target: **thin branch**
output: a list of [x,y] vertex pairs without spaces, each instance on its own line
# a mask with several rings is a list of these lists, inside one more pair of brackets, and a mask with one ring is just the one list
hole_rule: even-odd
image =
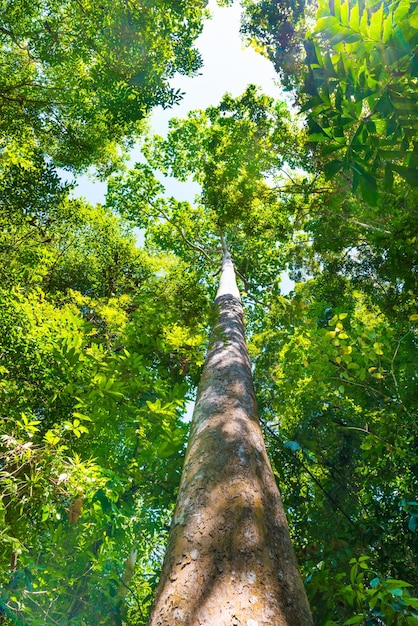
[[[203,248],[195,244],[188,239],[184,233],[183,229],[163,211],[160,207],[156,207],[150,200],[148,200],[149,204],[155,209],[159,212],[160,216],[173,226],[177,231],[180,235],[182,239],[186,244],[187,246],[203,255],[211,264],[215,263],[214,261]],[[213,254],[217,251],[211,250],[209,251]]]
[[224,255],[228,252],[228,248],[226,242],[223,232],[221,228],[219,228],[219,232],[221,241],[221,247]]
[[19,49],[25,52],[29,53],[29,49],[28,45],[24,45],[20,43],[12,32],[3,26],[0,26],[0,33],[2,33],[8,36]]
[[380,441],[385,444],[385,440],[369,430],[368,427],[364,428],[347,426],[337,426],[341,429],[346,430],[355,430],[369,434],[375,437]]
[[326,497],[333,505],[348,521],[354,528],[358,528],[349,516],[326,490],[320,482],[303,462],[299,457],[287,451],[278,435],[263,421],[264,426],[269,433],[281,446],[285,452],[288,452],[288,456],[294,460],[296,460],[308,474],[323,493]]
[[372,392],[383,397],[387,397],[387,395],[380,391],[368,385],[363,384],[355,381],[335,376],[331,376],[330,379],[339,381],[341,383],[345,384],[345,383],[360,387]]
[[332,189],[327,187],[319,188],[315,188],[304,186],[305,185],[294,183],[292,180],[293,186],[276,186],[271,188],[276,192],[287,194],[292,194],[297,193],[302,195],[309,194],[317,194],[332,193]]
[[405,405],[400,395],[398,382],[395,374],[394,367],[394,363],[398,353],[401,343],[409,333],[409,330],[404,336],[400,338],[398,342],[392,358],[391,363],[390,372],[393,379],[396,391],[397,397],[400,403],[403,407],[408,415],[412,418],[412,416]]
[[[25,96],[17,96],[15,97],[7,96],[0,92],[0,96],[3,101],[9,102],[13,102],[17,103],[21,105],[28,104],[34,104],[46,106],[51,104],[51,100],[45,100],[33,98],[29,98]],[[61,105],[65,104],[64,102],[56,101],[52,103],[55,105],[61,104]]]
[[253,302],[262,306],[267,309],[270,308],[262,301],[255,297],[250,293],[249,292],[251,291],[251,287],[247,280],[245,278],[237,268],[235,268],[236,273],[239,277],[243,281],[245,290],[248,296]]

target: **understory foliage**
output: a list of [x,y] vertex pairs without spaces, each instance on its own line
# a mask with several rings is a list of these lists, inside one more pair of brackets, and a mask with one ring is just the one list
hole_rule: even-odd
[[[246,2],[245,34],[267,52],[297,91],[309,122],[294,121],[284,103],[275,102],[251,86],[239,97],[225,96],[219,104],[171,121],[167,138],[146,135],[141,120],[155,104],[171,105],[178,97],[166,82],[177,71],[194,74],[200,61],[191,44],[200,31],[204,2],[134,3],[56,2],[5,3],[0,36],[5,69],[1,70],[0,239],[0,623],[34,626],[111,624],[145,626],[158,577],[187,440],[187,406],[197,386],[211,320],[210,304],[218,281],[220,233],[225,236],[235,262],[246,311],[247,330],[261,420],[317,625],[415,625],[418,619],[417,540],[417,310],[416,73],[416,5],[407,1],[358,3],[320,3],[315,27],[302,3]],[[131,170],[121,168],[108,178],[106,204],[93,206],[74,196],[72,185],[61,182],[58,166],[77,171],[95,163],[104,178],[140,131],[143,157]],[[160,180],[166,175],[200,184],[201,193],[192,204],[168,197]],[[281,292],[283,271],[294,281],[288,294]],[[296,65],[280,65],[288,50]]]
[[[46,213],[14,214],[2,220],[3,256],[0,317],[1,335],[1,473],[2,495],[1,508],[2,614],[24,623],[122,623],[121,605],[128,588],[124,588],[125,562],[134,551],[137,559],[152,563],[157,557],[159,541],[173,500],[181,468],[186,427],[180,418],[202,357],[201,344],[206,332],[199,319],[207,304],[195,276],[178,270],[167,257],[151,256],[137,248],[128,228],[108,211],[66,198]],[[183,289],[192,293],[194,304],[185,312],[176,306],[176,292]],[[137,592],[145,607],[151,583],[145,578]]]
[[[192,45],[202,26],[206,2],[163,3],[41,1],[37,2],[2,2],[0,94],[0,244],[1,254],[0,341],[1,401],[0,424],[0,622],[22,624],[120,624],[126,617],[128,605],[135,604],[140,620],[152,598],[155,564],[161,560],[161,548],[179,477],[187,427],[181,418],[202,358],[207,301],[197,273],[187,273],[183,263],[169,254],[149,254],[138,247],[131,226],[104,208],[72,198],[71,186],[61,183],[58,166],[77,172],[95,164],[102,177],[113,168],[143,127],[142,121],[154,105],[170,106],[181,97],[168,83],[176,72],[193,75],[200,66],[200,56]],[[134,592],[130,587],[135,561],[144,569]],[[178,293],[188,292],[191,302],[182,306]]]

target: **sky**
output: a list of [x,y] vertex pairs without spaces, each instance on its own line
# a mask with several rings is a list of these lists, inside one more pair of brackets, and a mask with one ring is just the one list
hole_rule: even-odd
[[[178,88],[185,94],[180,104],[170,109],[157,108],[151,117],[152,128],[157,134],[166,135],[170,117],[185,117],[190,110],[206,108],[211,105],[217,105],[226,91],[236,97],[244,92],[248,84],[254,84],[260,87],[263,92],[276,98],[282,97],[282,92],[277,80],[277,76],[270,61],[248,47],[244,47],[239,34],[241,8],[237,2],[231,7],[218,7],[215,0],[210,0],[208,7],[212,14],[212,18],[206,22],[202,33],[196,42],[203,59],[203,65],[198,76],[191,78],[177,74],[171,82],[174,88]],[[75,194],[84,197],[92,203],[103,202],[107,184],[92,180],[87,176],[83,176],[78,179],[79,185]],[[199,189],[195,183],[179,183],[173,180],[165,180],[167,192],[180,200],[192,201]],[[133,156],[134,162],[137,157],[134,152]]]
[[202,33],[196,42],[203,58],[203,65],[200,76],[191,78],[178,75],[174,86],[185,92],[185,96],[179,106],[169,110],[157,110],[153,116],[154,126],[157,132],[166,131],[168,119],[173,116],[184,117],[188,111],[195,109],[204,109],[209,106],[218,104],[224,94],[229,91],[235,97],[244,92],[248,84],[252,83],[260,86],[265,94],[278,98],[282,94],[277,82],[277,76],[270,61],[248,47],[244,47],[239,34],[241,8],[237,2],[231,7],[218,7],[215,1],[211,0],[208,5],[213,15],[212,19],[206,22]]

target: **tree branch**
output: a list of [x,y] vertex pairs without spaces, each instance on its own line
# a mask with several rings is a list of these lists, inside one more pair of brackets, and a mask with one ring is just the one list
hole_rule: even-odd
[[[156,207],[152,201],[148,200],[149,204],[158,212],[163,219],[164,219],[175,228],[187,246],[203,255],[211,264],[214,264],[215,262],[203,248],[192,242],[186,237],[182,228],[163,211],[160,207]],[[214,250],[209,250],[213,255],[216,251]]]
[[302,460],[295,455],[290,453],[284,446],[282,441],[279,437],[267,424],[264,420],[261,420],[265,428],[269,433],[279,444],[286,453],[288,453],[288,456],[294,460],[296,460],[311,478],[326,497],[333,505],[348,521],[354,528],[358,528],[356,525],[349,516],[326,490],[320,482],[303,462]]

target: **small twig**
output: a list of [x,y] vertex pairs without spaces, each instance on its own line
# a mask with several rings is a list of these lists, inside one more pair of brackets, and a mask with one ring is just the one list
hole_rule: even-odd
[[[344,383],[351,384],[355,386],[358,386],[367,390],[375,393],[383,397],[387,397],[387,395],[371,386],[356,382],[356,381],[345,379],[335,376],[331,376],[330,379],[332,380],[336,380],[344,384]],[[336,362],[331,361],[335,366]],[[342,367],[343,371],[345,371],[344,367],[343,369]]]
[[340,429],[349,430],[355,430],[369,434],[375,437],[380,441],[384,443],[385,443],[385,440],[369,430],[368,428],[364,428],[347,426],[339,426]]
[[391,361],[391,365],[390,372],[393,379],[396,391],[397,396],[400,403],[403,407],[408,415],[412,418],[412,416],[405,405],[400,395],[398,382],[395,374],[394,367],[394,362],[397,356],[401,343],[409,333],[408,331],[404,336],[400,338],[398,342]]
[[266,308],[269,308],[264,302],[260,300],[255,297],[250,293],[247,293],[251,291],[251,287],[247,280],[245,278],[237,268],[235,268],[236,273],[243,282],[244,284],[245,290],[248,295],[255,303],[260,305]]

